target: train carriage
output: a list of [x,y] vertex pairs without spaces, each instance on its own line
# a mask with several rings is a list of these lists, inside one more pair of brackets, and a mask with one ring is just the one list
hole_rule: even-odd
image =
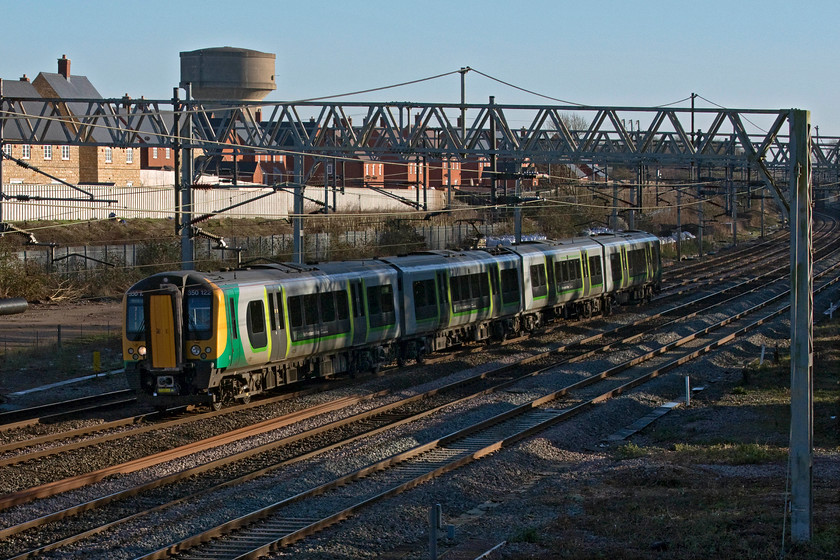
[[[499,261],[486,251],[433,251],[381,259],[397,269],[399,276],[400,303],[403,310],[403,339],[400,343],[400,360],[421,358],[425,354],[466,342],[484,340],[490,337],[493,321],[500,313]],[[519,310],[518,299],[514,309],[509,305],[512,314]],[[506,261],[508,268],[516,265]]]

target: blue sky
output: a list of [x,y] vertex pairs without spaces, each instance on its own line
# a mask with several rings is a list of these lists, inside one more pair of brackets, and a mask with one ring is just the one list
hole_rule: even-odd
[[[719,105],[740,108],[799,108],[811,110],[811,123],[820,127],[820,136],[840,135],[840,117],[837,107],[840,2],[832,1],[585,1],[540,0],[502,1],[298,1],[272,0],[223,1],[63,2],[0,0],[0,78],[9,79],[56,71],[56,59],[65,53],[72,61],[71,72],[88,76],[104,97],[123,96],[169,99],[179,80],[179,52],[218,46],[235,46],[275,53],[277,89],[268,100],[297,100],[372,88],[444,73],[466,65],[513,84],[557,98],[591,105],[656,106],[685,98],[694,92]],[[358,100],[458,102],[461,80],[455,76],[369,95]],[[484,103],[493,94],[498,103],[545,104],[545,100],[520,92],[473,73],[467,77],[467,102]]]

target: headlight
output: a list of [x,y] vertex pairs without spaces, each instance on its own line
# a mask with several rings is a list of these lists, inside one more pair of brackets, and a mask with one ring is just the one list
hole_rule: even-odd
[[208,354],[212,352],[212,351],[211,347],[206,347],[204,351]]
[[127,351],[129,355],[133,355],[134,353],[134,349],[132,348],[128,348]]
[[195,345],[191,346],[190,351],[193,356],[197,356],[201,353],[201,349],[199,345]]
[[145,356],[147,352],[147,350],[145,346],[140,346],[138,349],[138,354],[141,356]]

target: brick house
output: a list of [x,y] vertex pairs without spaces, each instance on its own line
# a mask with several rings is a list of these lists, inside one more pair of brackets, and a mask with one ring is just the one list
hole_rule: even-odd
[[[119,148],[107,146],[71,146],[58,144],[52,145],[5,144],[4,149],[6,153],[42,170],[56,178],[74,184],[89,184],[104,183],[119,186],[140,186],[140,162],[139,151],[132,148]],[[58,73],[41,73],[30,83],[25,76],[17,81],[4,81],[4,95],[9,97],[65,99],[82,98],[103,99],[86,76],[73,76],[70,72],[70,59],[63,55],[58,61]],[[3,160],[3,181],[7,183],[46,184],[56,181],[32,169],[27,169],[10,160]],[[60,103],[58,109],[63,116],[72,118],[76,113],[83,114],[87,111],[87,104],[69,101]],[[100,131],[94,138],[106,142],[110,135],[105,131]]]
[[144,147],[139,149],[140,155],[140,165],[141,169],[159,170],[173,170],[175,166],[174,150],[168,147],[164,148],[160,147]]
[[[75,184],[79,182],[79,147],[59,144],[34,145],[5,143],[2,148],[7,155],[21,160],[28,164],[38,168],[56,178],[52,179],[32,169],[21,166],[9,159],[2,158],[2,175],[4,183],[19,184],[46,184],[60,180]],[[3,80],[3,92],[6,97],[38,99],[42,97],[24,74],[18,81]],[[24,110],[30,114],[39,114],[41,104],[23,102]]]

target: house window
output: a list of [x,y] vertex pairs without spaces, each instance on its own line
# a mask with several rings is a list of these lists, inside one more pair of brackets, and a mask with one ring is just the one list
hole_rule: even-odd
[[70,158],[70,146],[66,145],[62,145],[64,146],[61,146],[61,156],[62,160],[69,160]]
[[129,164],[133,163],[133,148],[126,148],[126,163]]
[[112,148],[106,146],[105,151],[105,163],[112,163]]
[[10,144],[6,144],[4,145],[3,146],[3,152],[8,156],[12,156],[12,145]]
[[158,150],[155,146],[153,149],[152,147],[152,159],[157,159],[158,157]]
[[22,146],[21,159],[27,160],[30,159],[31,153],[31,146],[27,144],[23,144]]
[[52,158],[52,146],[50,145],[44,145],[43,148],[43,154],[44,160],[51,160]]
[[165,159],[170,159],[170,148],[166,147],[168,148],[165,148]]

